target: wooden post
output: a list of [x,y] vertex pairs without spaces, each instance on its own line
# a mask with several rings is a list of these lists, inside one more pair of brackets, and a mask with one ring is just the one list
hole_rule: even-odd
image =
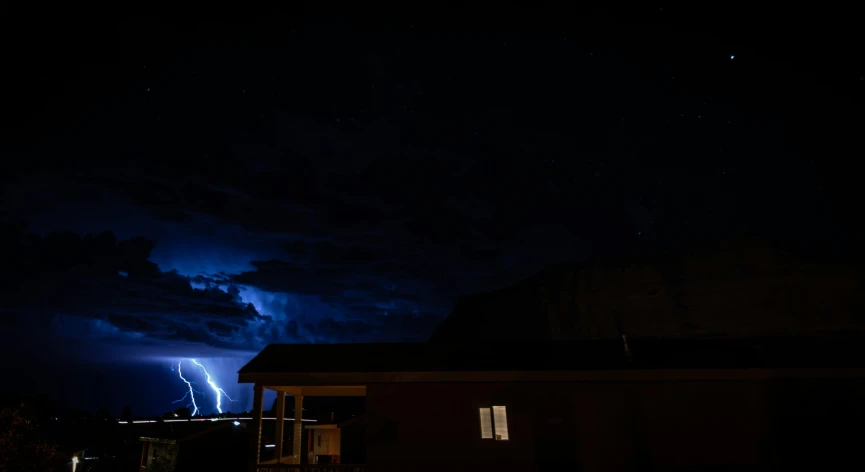
[[301,458],[302,428],[302,412],[303,396],[299,393],[294,394],[295,405],[294,420],[293,443],[293,453],[296,464],[301,464]]
[[283,445],[284,423],[285,416],[284,412],[285,408],[285,391],[277,391],[276,415],[275,438],[275,454],[277,463],[280,463],[283,455]]
[[262,432],[262,413],[263,393],[264,389],[263,386],[256,384],[254,387],[254,398],[252,415],[253,419],[252,424],[253,430],[250,438],[249,472],[256,472],[257,466],[260,460],[261,436]]
[[145,441],[142,441],[142,450],[140,462],[140,468],[142,469],[146,469],[146,462],[145,460],[149,443]]

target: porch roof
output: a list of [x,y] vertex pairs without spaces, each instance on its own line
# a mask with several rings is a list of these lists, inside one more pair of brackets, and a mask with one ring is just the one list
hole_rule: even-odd
[[239,382],[249,382],[279,374],[344,373],[453,373],[470,374],[474,372],[549,372],[603,370],[666,369],[819,368],[865,368],[865,356],[857,347],[861,337],[832,337],[820,338],[700,339],[629,339],[630,360],[625,353],[622,340],[544,342],[540,343],[509,343],[462,345],[423,343],[308,344],[274,344],[267,347],[239,371]]

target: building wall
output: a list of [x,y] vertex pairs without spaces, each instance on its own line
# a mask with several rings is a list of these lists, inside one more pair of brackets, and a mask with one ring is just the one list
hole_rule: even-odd
[[[371,471],[403,471],[408,463],[412,470],[493,470],[500,471],[569,470],[694,470],[719,464],[748,471],[755,467],[813,464],[819,466],[851,460],[863,435],[855,427],[865,416],[860,400],[865,392],[863,381],[661,381],[657,382],[616,382],[476,384],[383,384],[367,386],[367,408],[371,419],[367,436],[367,461]],[[507,406],[510,441],[480,440],[479,406],[492,404]]]

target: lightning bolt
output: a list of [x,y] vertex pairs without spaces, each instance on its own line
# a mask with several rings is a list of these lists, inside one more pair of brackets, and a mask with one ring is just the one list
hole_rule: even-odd
[[217,410],[220,414],[222,413],[221,404],[221,398],[223,394],[229,401],[233,401],[223,389],[218,387],[209,374],[204,366],[195,359],[190,359],[193,363],[202,368],[207,378],[207,382],[216,394],[216,406]]
[[197,405],[195,401],[194,392],[191,382],[190,382],[183,377],[181,370],[181,363],[183,362],[178,362],[178,374],[183,381],[188,385],[189,391],[185,394],[183,398],[174,402],[176,403],[185,399],[188,397],[190,398],[194,409],[191,416],[195,416],[198,411]]

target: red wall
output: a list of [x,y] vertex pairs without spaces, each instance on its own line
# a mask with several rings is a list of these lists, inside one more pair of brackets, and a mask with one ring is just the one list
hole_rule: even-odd
[[[826,464],[852,457],[864,435],[848,427],[860,423],[865,416],[860,399],[865,398],[865,384],[861,381],[661,381],[657,382],[618,382],[475,384],[380,384],[367,386],[367,409],[373,419],[367,437],[367,461],[372,471],[437,470],[457,471],[612,470],[652,469],[665,470],[714,465],[734,466]],[[481,404],[507,405],[510,441],[480,440],[478,408]]]

